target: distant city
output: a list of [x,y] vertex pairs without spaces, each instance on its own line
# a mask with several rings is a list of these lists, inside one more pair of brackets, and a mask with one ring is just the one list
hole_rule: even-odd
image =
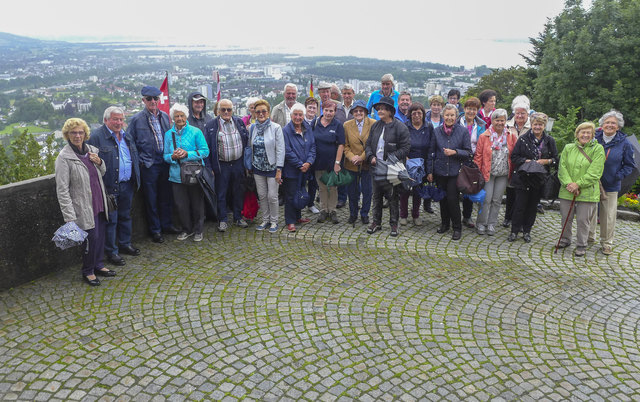
[[[380,77],[389,71],[396,79],[396,90],[410,92],[415,100],[425,103],[430,95],[445,94],[452,88],[457,88],[463,94],[490,70],[484,66],[468,70],[463,67],[413,61],[396,62],[383,60],[342,57],[302,57],[290,54],[244,54],[235,50],[229,52],[205,49],[156,47],[137,43],[116,43],[82,44],[43,41],[0,33],[0,135],[5,147],[10,136],[27,128],[40,143],[52,132],[61,139],[60,127],[66,118],[73,116],[84,118],[94,128],[102,124],[102,111],[112,103],[122,106],[129,117],[142,108],[140,90],[145,84],[159,87],[168,73],[171,103],[179,102],[184,103],[189,93],[199,91],[209,99],[207,112],[212,113],[211,109],[216,99],[216,85],[214,71],[220,74],[221,97],[231,99],[236,107],[235,115],[247,115],[246,101],[250,97],[264,98],[274,105],[283,99],[282,93],[285,84],[291,82],[298,85],[300,102],[308,96],[311,80],[316,86],[321,81],[328,81],[339,86],[349,82],[355,90],[357,98],[366,100],[372,91],[380,88]],[[34,111],[40,107],[42,111],[38,115]]]

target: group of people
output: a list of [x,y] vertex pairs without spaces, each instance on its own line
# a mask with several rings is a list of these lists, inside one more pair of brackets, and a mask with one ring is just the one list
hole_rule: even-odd
[[[89,126],[79,118],[68,119],[62,130],[67,143],[56,160],[57,195],[65,222],[75,221],[88,235],[84,248],[82,274],[85,281],[94,287],[101,283],[96,276],[116,276],[116,272],[105,267],[105,261],[117,266],[127,264],[120,254],[139,255],[141,251],[131,244],[131,207],[134,191],[142,189],[149,233],[153,242],[163,243],[165,234],[176,234],[178,240],[202,241],[205,217],[216,216],[220,233],[229,229],[229,211],[234,225],[246,229],[249,225],[242,213],[248,179],[254,182],[261,214],[255,224],[256,231],[279,232],[280,204],[283,200],[286,231],[296,232],[297,226],[311,221],[301,214],[304,208],[317,215],[317,222],[339,223],[337,209],[348,204],[350,225],[360,220],[370,235],[382,229],[383,207],[389,207],[390,236],[399,236],[399,226],[408,225],[408,202],[412,198],[411,223],[421,226],[420,209],[433,214],[430,200],[423,200],[418,191],[372,179],[378,163],[420,158],[424,161],[424,184],[435,185],[447,194],[440,201],[440,234],[452,231],[452,240],[460,240],[463,224],[482,235],[495,235],[503,194],[507,195],[504,227],[510,227],[509,241],[515,241],[521,232],[523,240],[529,243],[541,197],[541,188],[521,179],[518,171],[525,163],[538,163],[548,175],[556,167],[561,185],[559,196],[563,221],[569,222],[563,233],[560,248],[571,245],[571,220],[576,216],[577,231],[575,256],[584,255],[588,242],[595,241],[596,210],[599,214],[602,253],[612,254],[616,203],[621,180],[634,168],[633,152],[621,129],[625,125],[621,113],[611,110],[601,118],[599,130],[590,122],[577,126],[575,143],[567,145],[559,158],[554,139],[545,131],[547,115],[533,112],[525,95],[514,98],[511,118],[505,109],[495,109],[497,93],[488,89],[460,104],[460,91],[450,91],[446,100],[437,94],[429,98],[429,110],[412,100],[410,92],[397,92],[391,73],[381,78],[381,89],[372,93],[368,103],[355,99],[354,89],[348,84],[341,88],[322,81],[318,87],[319,97],[298,102],[298,88],[292,83],[284,87],[284,100],[272,108],[266,100],[252,98],[246,103],[250,113],[242,118],[234,114],[234,104],[226,98],[217,103],[212,117],[207,111],[207,99],[199,92],[190,93],[186,104],[174,104],[168,115],[158,109],[160,90],[147,85],[141,90],[144,109],[132,117],[125,131],[124,110],[114,105],[104,110],[104,124],[90,135]],[[456,182],[462,165],[474,161],[484,177],[486,196],[473,223],[473,203],[465,197],[460,208],[460,194]],[[215,211],[200,186],[187,179],[190,166],[211,171],[215,178]],[[348,175],[351,183],[339,187],[327,185],[327,177]],[[179,225],[173,224],[173,208],[179,218]]]

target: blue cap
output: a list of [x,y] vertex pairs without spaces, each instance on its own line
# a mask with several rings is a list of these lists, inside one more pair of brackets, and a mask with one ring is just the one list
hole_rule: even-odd
[[142,88],[141,92],[142,96],[158,96],[162,94],[162,93],[157,87],[151,86],[146,86]]
[[365,109],[365,113],[368,114],[369,112],[366,106],[366,103],[362,100],[355,100],[349,112],[351,114],[353,114],[353,111],[358,107]]

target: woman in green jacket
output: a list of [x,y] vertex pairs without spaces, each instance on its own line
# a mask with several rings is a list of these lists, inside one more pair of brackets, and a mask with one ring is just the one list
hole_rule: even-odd
[[[566,145],[561,155],[558,175],[561,185],[559,194],[562,222],[567,221],[566,227],[559,244],[560,249],[571,245],[573,215],[575,210],[577,228],[576,235],[577,246],[574,252],[574,256],[584,256],[586,252],[588,234],[589,234],[590,219],[600,200],[599,180],[603,172],[605,159],[604,148],[594,139],[595,133],[595,125],[589,121],[579,125],[575,131],[576,142]],[[574,209],[570,211],[572,202],[575,198]]]

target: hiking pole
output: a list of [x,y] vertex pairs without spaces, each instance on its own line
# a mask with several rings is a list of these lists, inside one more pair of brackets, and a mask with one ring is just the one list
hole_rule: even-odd
[[566,228],[567,222],[568,224],[569,219],[572,219],[572,215],[571,215],[575,202],[577,194],[574,194],[573,197],[567,216],[563,225],[559,240],[558,241],[555,247],[554,255],[555,254],[556,254],[559,248],[560,242],[562,238]]

